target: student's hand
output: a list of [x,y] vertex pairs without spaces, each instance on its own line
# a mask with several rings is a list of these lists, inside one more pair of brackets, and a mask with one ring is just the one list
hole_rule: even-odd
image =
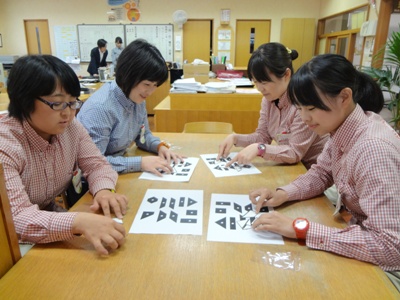
[[184,161],[184,158],[186,158],[186,156],[183,156],[170,151],[170,149],[164,146],[161,146],[158,153],[158,156],[164,159],[165,159],[170,165],[172,160],[177,164]]
[[142,157],[141,166],[141,170],[149,172],[161,177],[162,175],[161,171],[162,172],[164,172],[168,174],[172,172],[173,170],[169,162],[165,159],[159,156],[144,156],[146,157]]
[[236,162],[239,164],[243,165],[244,164],[249,164],[256,156],[257,158],[258,150],[258,143],[254,143],[241,150],[231,161],[226,164],[226,167],[228,167],[232,164]]
[[217,160],[221,160],[220,159],[228,156],[230,152],[230,150],[236,143],[236,135],[234,134],[230,134],[225,138],[219,146],[219,152],[218,150]]
[[250,192],[249,197],[251,202],[256,205],[256,213],[260,213],[259,212],[261,208],[266,206],[275,207],[280,205],[284,203],[288,200],[288,196],[286,192],[287,191],[281,190],[273,191],[266,188],[261,188]]
[[123,225],[116,222],[110,218],[101,215],[89,213],[78,213],[72,224],[72,230],[74,234],[80,234],[84,235],[87,240],[93,245],[98,253],[102,255],[106,255],[109,254],[108,248],[114,250],[123,245],[125,238],[126,233]]
[[264,213],[253,222],[252,227],[257,231],[263,230],[273,232],[289,238],[295,238],[297,237],[294,229],[292,225],[293,219],[290,218],[276,211],[272,211],[267,213]]
[[126,212],[128,200],[126,196],[121,194],[115,193],[105,189],[106,190],[101,190],[96,193],[93,199],[93,203],[90,207],[92,211],[96,211],[102,208],[103,214],[107,217],[111,217],[111,211],[110,213],[111,208],[115,213],[116,217],[122,219]]

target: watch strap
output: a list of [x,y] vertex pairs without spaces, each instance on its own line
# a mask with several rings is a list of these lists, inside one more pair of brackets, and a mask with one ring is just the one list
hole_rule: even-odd
[[266,151],[266,145],[262,143],[259,143],[258,146],[258,151],[257,156],[262,157],[263,157]]

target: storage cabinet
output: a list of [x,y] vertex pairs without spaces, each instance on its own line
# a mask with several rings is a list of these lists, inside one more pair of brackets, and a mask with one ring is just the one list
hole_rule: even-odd
[[314,53],[314,47],[316,32],[316,20],[313,18],[283,18],[281,24],[281,43],[288,47],[288,48],[298,50],[299,56],[293,63],[294,70],[296,70],[303,64],[308,61],[313,57]]

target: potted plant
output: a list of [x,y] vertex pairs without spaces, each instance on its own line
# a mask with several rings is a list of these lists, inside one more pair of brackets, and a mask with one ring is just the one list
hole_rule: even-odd
[[[373,58],[373,65],[376,63],[380,63],[384,58],[386,64],[381,68],[365,67],[361,69],[375,79],[383,91],[387,91],[390,95],[391,100],[387,107],[392,113],[392,117],[391,121],[392,125],[398,133],[400,130],[400,31],[394,31],[391,35],[386,44]],[[381,54],[385,53],[385,55]]]

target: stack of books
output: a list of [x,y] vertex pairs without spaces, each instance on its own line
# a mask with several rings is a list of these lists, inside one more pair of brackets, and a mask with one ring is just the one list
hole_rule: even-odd
[[184,79],[178,79],[174,81],[170,90],[170,93],[190,93],[205,92],[207,91],[206,87],[199,82],[195,81],[195,79],[193,78],[186,78]]

